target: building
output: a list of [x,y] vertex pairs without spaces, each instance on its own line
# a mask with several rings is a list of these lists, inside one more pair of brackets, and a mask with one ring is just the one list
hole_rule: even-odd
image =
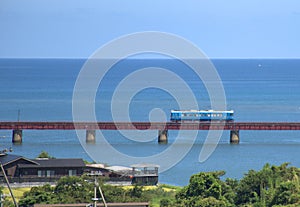
[[[158,165],[148,164],[141,164],[133,165],[129,168],[120,166],[105,167],[100,164],[85,164],[83,160],[78,158],[60,159],[50,159],[46,158],[38,159],[30,159],[17,155],[4,153],[0,153],[0,163],[3,167],[9,181],[14,183],[35,182],[54,182],[64,176],[80,176],[84,174],[96,174],[103,177],[108,181],[142,185],[156,185],[158,182]],[[4,183],[4,176],[2,171],[0,171],[0,182]]]
[[[8,178],[12,182],[48,182],[55,181],[64,176],[79,176],[83,174],[85,169],[85,162],[81,159],[29,159],[21,156],[9,154],[0,154],[0,162],[2,165]],[[3,178],[3,172],[0,173],[0,178]]]
[[136,164],[131,166],[133,170],[133,174],[132,175],[133,179],[132,180],[132,184],[145,185],[156,185],[158,182],[158,171],[159,165],[151,164]]

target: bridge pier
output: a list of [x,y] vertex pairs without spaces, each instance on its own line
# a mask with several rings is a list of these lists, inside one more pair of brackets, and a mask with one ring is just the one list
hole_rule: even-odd
[[168,142],[168,130],[159,130],[158,133],[158,143],[163,144],[167,144]]
[[22,143],[22,130],[18,129],[14,129],[13,131],[12,138],[12,142],[15,143]]
[[95,143],[96,139],[96,131],[94,130],[86,130],[86,143]]
[[238,144],[240,140],[239,135],[239,130],[231,130],[230,133],[230,143],[233,144]]

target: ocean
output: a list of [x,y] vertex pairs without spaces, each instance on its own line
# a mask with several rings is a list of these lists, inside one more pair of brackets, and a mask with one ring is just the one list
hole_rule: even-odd
[[[179,109],[181,105],[190,107],[194,107],[185,89],[185,85],[176,81],[184,80],[185,84],[190,87],[194,97],[201,109],[211,109],[210,96],[203,81],[183,61],[166,59],[127,59],[118,62],[107,72],[99,84],[94,98],[95,116],[98,121],[126,120],[128,115],[132,121],[160,121],[169,119],[170,110]],[[211,60],[219,75],[225,92],[227,108],[235,111],[235,121],[289,121],[296,122],[300,121],[300,60],[296,59],[214,59]],[[79,76],[86,60],[82,59],[14,59],[0,59],[0,121],[73,121],[72,106],[73,96],[76,80]],[[159,175],[159,182],[180,186],[188,184],[189,178],[192,174],[202,171],[211,171],[222,170],[226,171],[224,178],[228,177],[240,179],[250,169],[259,170],[266,163],[277,165],[287,162],[294,166],[300,167],[300,131],[240,131],[240,144],[236,145],[229,144],[229,131],[224,131],[216,149],[210,157],[204,162],[199,162],[199,154],[207,135],[207,131],[200,131],[187,154],[182,160],[177,160],[172,167]],[[46,151],[52,156],[59,158],[82,158],[89,161],[93,160],[88,152],[82,147],[75,131],[47,130],[43,131],[33,130],[23,131],[23,144],[11,144],[12,131],[2,130],[0,134],[0,149],[10,148],[14,149],[12,153],[34,159],[42,151]],[[160,153],[174,145],[177,151],[185,150],[187,145],[192,141],[188,133],[176,141],[178,131],[169,131],[169,142],[165,145],[157,144],[157,132],[152,132],[150,139],[147,133],[138,135],[142,142],[132,140],[118,131],[102,131],[103,136],[107,139],[110,145],[123,154],[136,157],[151,156]],[[162,68],[178,75],[172,78],[163,76],[159,73],[149,73],[139,76],[138,70],[144,68],[157,72],[154,68]],[[108,165],[120,165],[118,157],[109,159]],[[160,158],[165,161],[172,160],[172,153]],[[104,144],[98,140],[95,146],[100,148]],[[153,85],[154,78],[160,82],[157,86]],[[101,64],[94,72],[101,71]],[[80,88],[80,93],[84,93],[85,89]],[[215,79],[207,81],[214,84]],[[128,93],[131,98],[128,103]],[[138,164],[128,162],[128,166],[132,164]],[[178,97],[174,97],[173,91]],[[101,156],[97,161],[101,162]],[[103,161],[108,160],[103,157]],[[112,101],[114,105],[112,110]]]

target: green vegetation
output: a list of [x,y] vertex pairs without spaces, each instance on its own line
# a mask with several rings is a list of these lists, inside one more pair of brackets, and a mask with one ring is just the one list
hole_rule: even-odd
[[178,206],[208,206],[206,207],[213,206],[233,206],[231,205],[234,201],[234,192],[229,184],[220,180],[220,176],[224,175],[226,173],[222,171],[218,172],[213,172],[207,173],[203,172],[193,175],[190,179],[189,185],[185,187],[180,191],[176,195],[176,202]]
[[236,190],[236,195],[237,195],[235,200],[237,205],[246,204],[251,204],[253,206],[267,206],[265,207],[274,206],[300,206],[300,199],[299,178],[300,172],[299,168],[292,167],[288,167],[288,163],[285,163],[279,166],[271,166],[267,163],[263,168],[263,169],[257,172],[251,169],[240,182]]
[[[15,198],[18,203],[19,199],[23,197],[24,193],[30,190],[30,187],[19,187],[17,188],[12,188],[12,191]],[[2,187],[2,191],[3,195],[8,195],[10,196],[7,196],[6,200],[9,201],[13,202],[11,201],[13,201],[8,188],[7,187],[3,188],[5,187]]]
[[[201,172],[191,176],[189,184],[183,188],[165,185],[151,187],[143,186],[122,187],[118,186],[104,185],[103,182],[99,181],[107,202],[128,202],[149,201],[151,207],[182,207],[180,206],[192,207],[269,207],[273,206],[278,207],[295,207],[300,206],[300,180],[299,182],[300,169],[293,167],[289,167],[287,163],[277,166],[272,166],[267,164],[259,171],[250,170],[241,180],[229,179],[223,180],[219,179],[226,173],[222,171],[212,172]],[[45,185],[40,187],[33,187],[22,196],[19,201],[19,206],[31,206],[35,203],[41,203],[45,204],[56,203],[90,203],[93,196],[93,190],[94,184],[90,177],[83,176],[81,177],[63,177],[58,181],[56,186]],[[10,206],[9,200],[5,199],[6,206]]]
[[287,162],[279,166],[271,166],[267,164],[259,171],[250,170],[240,181],[232,179],[228,179],[224,182],[220,178],[225,172],[210,172],[206,173],[202,172],[192,176],[189,185],[185,187],[176,194],[176,199],[175,203],[171,203],[169,206],[209,207],[228,207],[234,206],[247,207],[259,207],[284,206],[295,207],[300,206],[300,194],[299,181],[300,169],[293,167],[288,167]]
[[38,158],[42,158],[55,159],[55,157],[49,155],[48,152],[44,151],[43,151],[36,157]]
[[[32,206],[37,203],[44,204],[71,203],[92,203],[91,198],[93,197],[94,189],[94,182],[89,177],[83,176],[81,177],[64,177],[60,179],[55,187],[53,187],[48,184],[38,187],[32,187],[30,191],[24,193],[23,198],[19,202],[20,207],[24,206],[25,207]],[[119,186],[104,185],[100,180],[99,182],[104,193],[107,202],[130,202],[149,201],[153,201],[153,206],[159,206],[159,200],[163,198],[170,197],[175,197],[175,191],[171,189],[169,192],[165,190],[161,187],[150,188],[139,186],[134,186],[131,188],[126,188]],[[96,197],[100,197],[99,193]]]
[[0,186],[0,192],[1,200],[0,202],[2,202],[2,206],[6,206],[9,207],[14,206],[13,202],[5,197],[4,195],[5,193],[5,188],[2,186]]

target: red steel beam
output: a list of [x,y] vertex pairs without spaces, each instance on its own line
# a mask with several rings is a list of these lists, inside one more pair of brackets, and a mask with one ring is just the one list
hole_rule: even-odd
[[0,122],[0,130],[24,129],[25,130],[63,130],[86,129],[116,130],[160,130],[164,129],[173,130],[224,130],[288,130],[300,130],[300,122],[210,122],[169,122],[165,123],[161,122],[131,122],[99,122],[95,123],[91,122]]

